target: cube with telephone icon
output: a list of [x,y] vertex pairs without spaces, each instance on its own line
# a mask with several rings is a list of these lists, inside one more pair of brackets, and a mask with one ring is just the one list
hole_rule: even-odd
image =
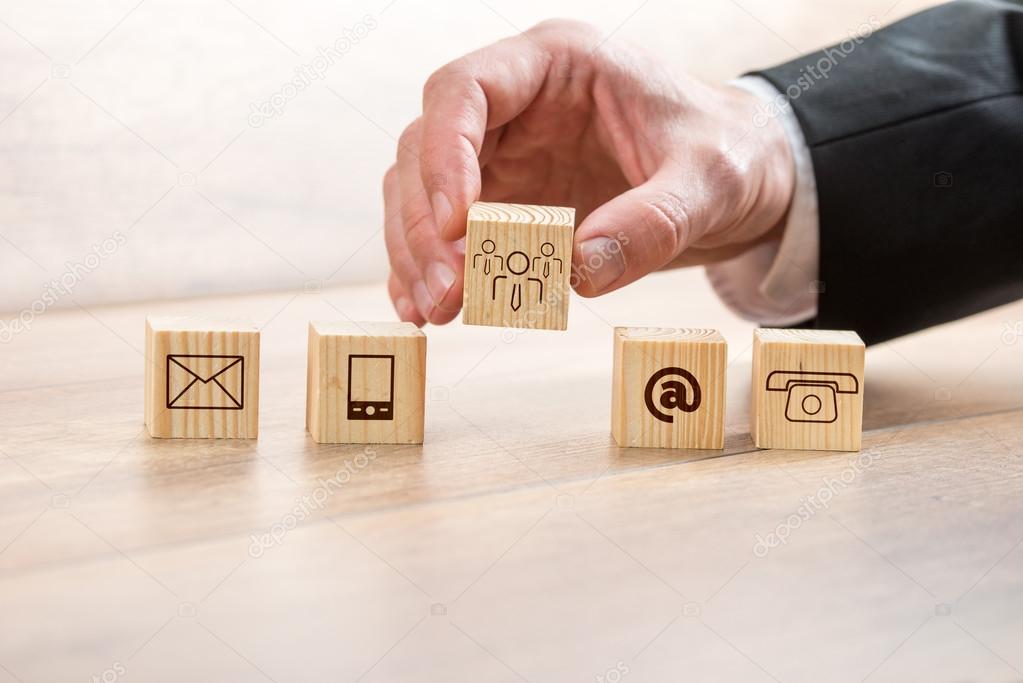
[[857,334],[852,331],[760,329],[754,332],[751,422],[751,434],[757,448],[858,451],[861,445],[865,346]]

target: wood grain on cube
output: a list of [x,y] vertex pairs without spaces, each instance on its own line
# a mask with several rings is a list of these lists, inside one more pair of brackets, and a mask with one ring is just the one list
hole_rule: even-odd
[[724,448],[724,417],[726,390],[727,344],[717,330],[628,327],[619,327],[614,330],[614,346],[612,396],[612,435],[619,446],[632,447],[719,449]]
[[755,445],[760,448],[858,451],[861,446],[865,346],[858,335],[852,331],[760,329],[754,332],[751,420],[751,432]]
[[259,330],[249,322],[226,319],[184,316],[180,317],[151,317],[146,319],[145,422],[150,436],[164,438],[256,438],[258,434],[259,382]]
[[408,323],[314,321],[309,324],[308,349],[306,425],[311,437],[319,443],[422,443],[424,434],[425,375],[426,367],[426,337],[415,325]]
[[463,320],[464,324],[541,329],[565,330],[567,326],[573,237],[575,216],[573,208],[477,202],[468,211],[463,302]]

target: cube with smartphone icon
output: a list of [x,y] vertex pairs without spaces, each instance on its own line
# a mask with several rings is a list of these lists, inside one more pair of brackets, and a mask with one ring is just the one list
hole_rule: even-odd
[[858,451],[861,447],[865,345],[858,335],[850,331],[784,329],[759,329],[754,332],[751,421],[751,434],[757,448]]
[[306,427],[317,443],[422,443],[424,431],[426,336],[412,323],[325,321],[312,321],[309,327],[307,379]]

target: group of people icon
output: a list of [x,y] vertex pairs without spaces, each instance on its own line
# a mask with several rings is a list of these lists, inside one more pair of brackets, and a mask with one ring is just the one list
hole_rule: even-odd
[[508,296],[508,304],[513,311],[518,311],[523,305],[523,291],[533,285],[536,292],[536,304],[543,304],[545,291],[544,282],[550,277],[556,264],[559,274],[564,272],[564,263],[562,259],[554,256],[555,248],[551,242],[543,242],[540,247],[540,255],[532,257],[520,250],[515,250],[505,256],[496,253],[497,245],[492,239],[485,239],[480,246],[480,251],[473,254],[472,265],[474,270],[482,269],[484,276],[490,278],[491,299],[496,302],[498,293],[498,284],[503,281],[511,286]]

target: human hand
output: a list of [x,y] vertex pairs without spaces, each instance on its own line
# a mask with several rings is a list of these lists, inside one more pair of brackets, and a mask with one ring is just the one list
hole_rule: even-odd
[[784,132],[776,121],[754,126],[758,98],[734,87],[709,85],[687,76],[673,75],[641,53],[606,44],[598,30],[584,24],[556,19],[458,59],[432,74],[424,89],[423,114],[401,134],[396,163],[384,176],[385,234],[391,267],[389,294],[401,319],[419,324],[450,322],[461,308],[466,218],[469,205],[476,200],[571,206],[579,219],[573,246],[573,286],[582,296],[598,296],[666,266],[705,264],[737,255],[755,243],[779,234],[794,190],[794,163]]

